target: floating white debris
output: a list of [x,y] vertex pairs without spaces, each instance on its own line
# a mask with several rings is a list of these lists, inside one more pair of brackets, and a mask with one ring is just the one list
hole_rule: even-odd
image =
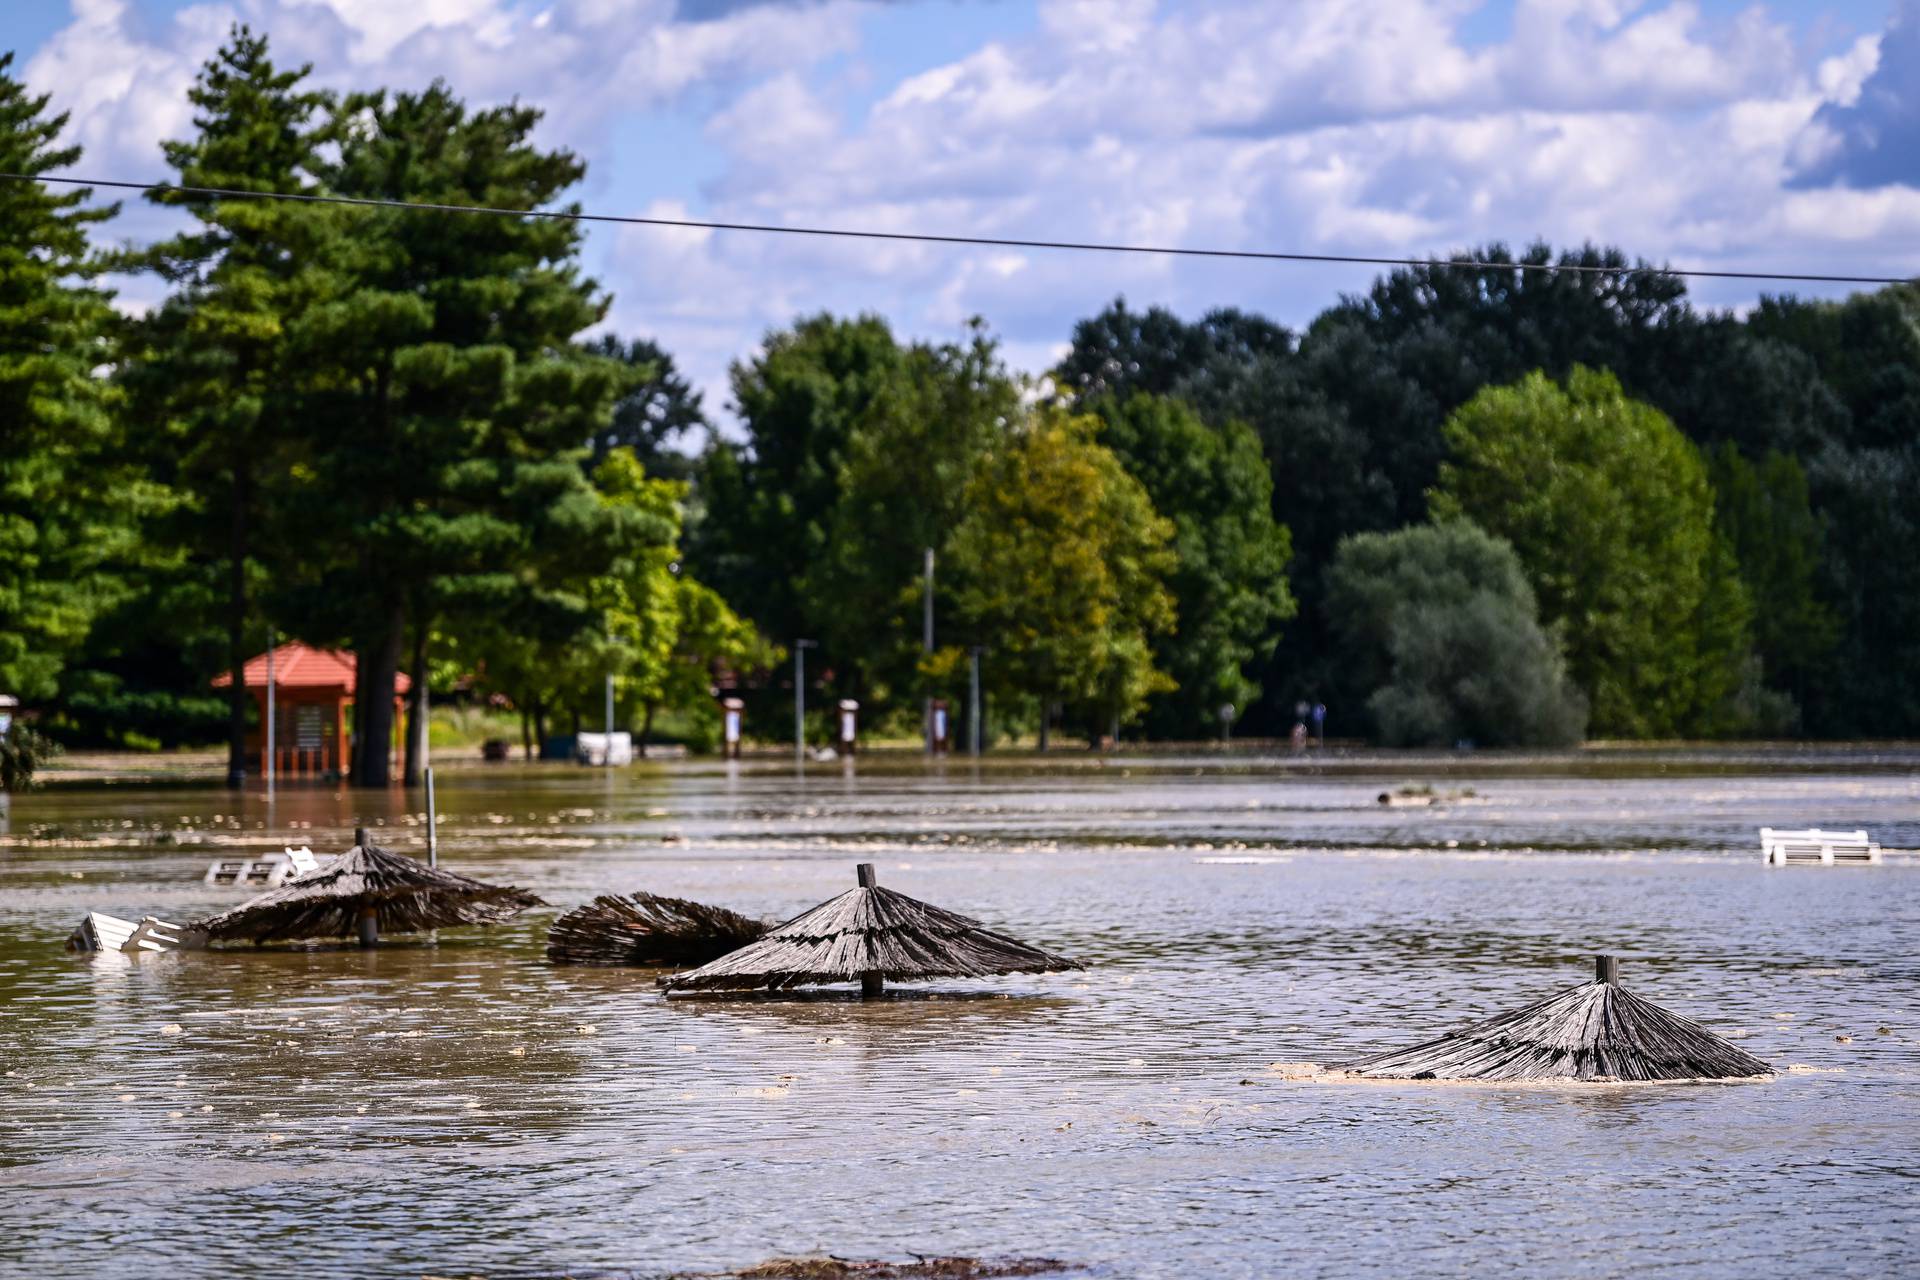
[[1274,1062],[1269,1064],[1267,1070],[1282,1079],[1308,1079],[1323,1074],[1324,1070],[1319,1064],[1308,1062]]

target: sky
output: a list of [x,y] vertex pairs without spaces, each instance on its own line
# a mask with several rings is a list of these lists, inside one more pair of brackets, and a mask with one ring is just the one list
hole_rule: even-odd
[[[518,99],[545,109],[539,140],[579,152],[589,172],[575,196],[591,212],[956,234],[1388,256],[1426,256],[1492,243],[1607,244],[1672,267],[1875,275],[1920,275],[1920,0],[740,0],[0,0],[0,49],[17,51],[15,72],[71,116],[67,135],[86,150],[73,172],[95,178],[165,180],[159,142],[188,132],[187,85],[236,20],[268,33],[279,61],[309,64],[324,87],[419,89],[439,76],[475,105]],[[904,337],[951,341],[982,316],[1017,369],[1042,373],[1064,349],[1074,322],[1119,297],[1192,316],[1218,305],[1257,310],[1295,327],[1372,280],[1375,269],[826,240],[603,226],[590,232],[585,263],[613,300],[606,328],[661,341],[725,418],[728,368],[775,328],[817,311],[879,313]],[[1741,308],[1768,291],[1834,296],[1846,288],[1701,282],[1691,292],[1702,306]],[[131,202],[107,234],[118,239],[158,236],[172,215]],[[137,309],[158,295],[153,280],[120,281],[123,305]]]

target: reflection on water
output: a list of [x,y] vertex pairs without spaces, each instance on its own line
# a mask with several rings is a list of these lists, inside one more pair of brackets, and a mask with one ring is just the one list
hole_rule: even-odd
[[[882,882],[1089,962],[1088,973],[940,985],[938,999],[663,1000],[650,972],[548,967],[540,953],[547,911],[510,926],[363,951],[333,946],[124,957],[63,955],[59,944],[86,909],[187,918],[236,900],[198,878],[218,853],[299,843],[334,851],[361,821],[398,849],[422,847],[421,815],[392,795],[122,789],[16,797],[0,858],[0,1272],[99,1274],[210,1275],[590,1274],[740,1266],[774,1254],[1040,1253],[1073,1258],[1098,1275],[1515,1273],[1573,1275],[1893,1274],[1915,1263],[1920,1066],[1920,868],[1765,871],[1756,826],[1867,826],[1887,846],[1920,846],[1916,760],[1885,755],[1731,759],[1648,756],[1604,771],[1450,764],[1442,787],[1476,796],[1425,810],[1383,809],[1375,794],[1419,774],[1163,760],[1048,770],[764,766],[451,774],[442,783],[442,858],[459,870],[528,887],[564,909],[600,892],[648,889],[782,919],[845,888],[857,859],[877,862]],[[1795,1073],[1743,1088],[1460,1088],[1288,1083],[1268,1063],[1340,1060],[1496,1011],[1580,980],[1598,948],[1622,955],[1625,982]]]

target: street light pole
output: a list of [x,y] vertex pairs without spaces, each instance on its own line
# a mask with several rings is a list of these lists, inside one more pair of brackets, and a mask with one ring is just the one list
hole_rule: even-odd
[[[934,592],[935,550],[929,546],[924,553],[924,615],[923,642],[924,652],[931,657],[934,651]],[[926,751],[930,756],[935,750],[932,698],[930,693],[924,698],[923,713],[923,725]]]
[[805,674],[804,653],[808,648],[816,647],[818,642],[808,639],[797,639],[794,643],[795,671],[794,679],[795,695],[795,742],[797,759],[804,759]]
[[981,755],[982,743],[981,664],[982,646],[971,646],[969,724],[971,755],[977,758]]
[[274,759],[276,743],[276,677],[274,653],[274,632],[270,627],[267,634],[266,671],[267,696],[263,744],[263,770],[266,790],[270,798],[273,792],[275,778]]

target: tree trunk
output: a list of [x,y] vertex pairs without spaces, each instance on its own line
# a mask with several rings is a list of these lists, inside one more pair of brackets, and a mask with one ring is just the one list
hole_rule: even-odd
[[536,753],[536,758],[543,758],[547,735],[546,716],[546,708],[543,699],[536,698],[533,707],[533,717]]
[[533,761],[532,725],[531,718],[527,710],[522,706],[519,710],[519,715],[523,748],[523,759],[527,761]]
[[[233,682],[229,695],[229,751],[227,786],[235,789],[243,785],[247,770],[246,736],[249,695],[243,675],[246,658],[245,627],[247,616],[246,565],[247,513],[251,498],[249,470],[244,464],[244,445],[236,450],[234,490],[230,523],[228,625],[229,656]],[[272,744],[263,744],[263,750],[270,750]]]
[[423,617],[415,622],[409,674],[411,686],[408,697],[408,714],[403,773],[403,784],[410,787],[419,785],[426,758],[429,707],[426,671],[428,629],[427,620]]
[[1041,704],[1041,716],[1038,737],[1038,750],[1043,753],[1047,751],[1049,746],[1049,736],[1052,705],[1048,699],[1042,697]]
[[638,745],[638,754],[644,759],[650,740],[650,736],[657,709],[657,703],[650,701],[644,705],[643,721],[640,730]]
[[357,655],[357,671],[364,679],[366,703],[359,716],[363,729],[363,740],[357,744],[353,783],[361,787],[385,787],[391,782],[390,752],[394,721],[394,686],[404,640],[406,617],[405,603],[395,602],[387,607],[387,614],[371,638],[373,643]]

